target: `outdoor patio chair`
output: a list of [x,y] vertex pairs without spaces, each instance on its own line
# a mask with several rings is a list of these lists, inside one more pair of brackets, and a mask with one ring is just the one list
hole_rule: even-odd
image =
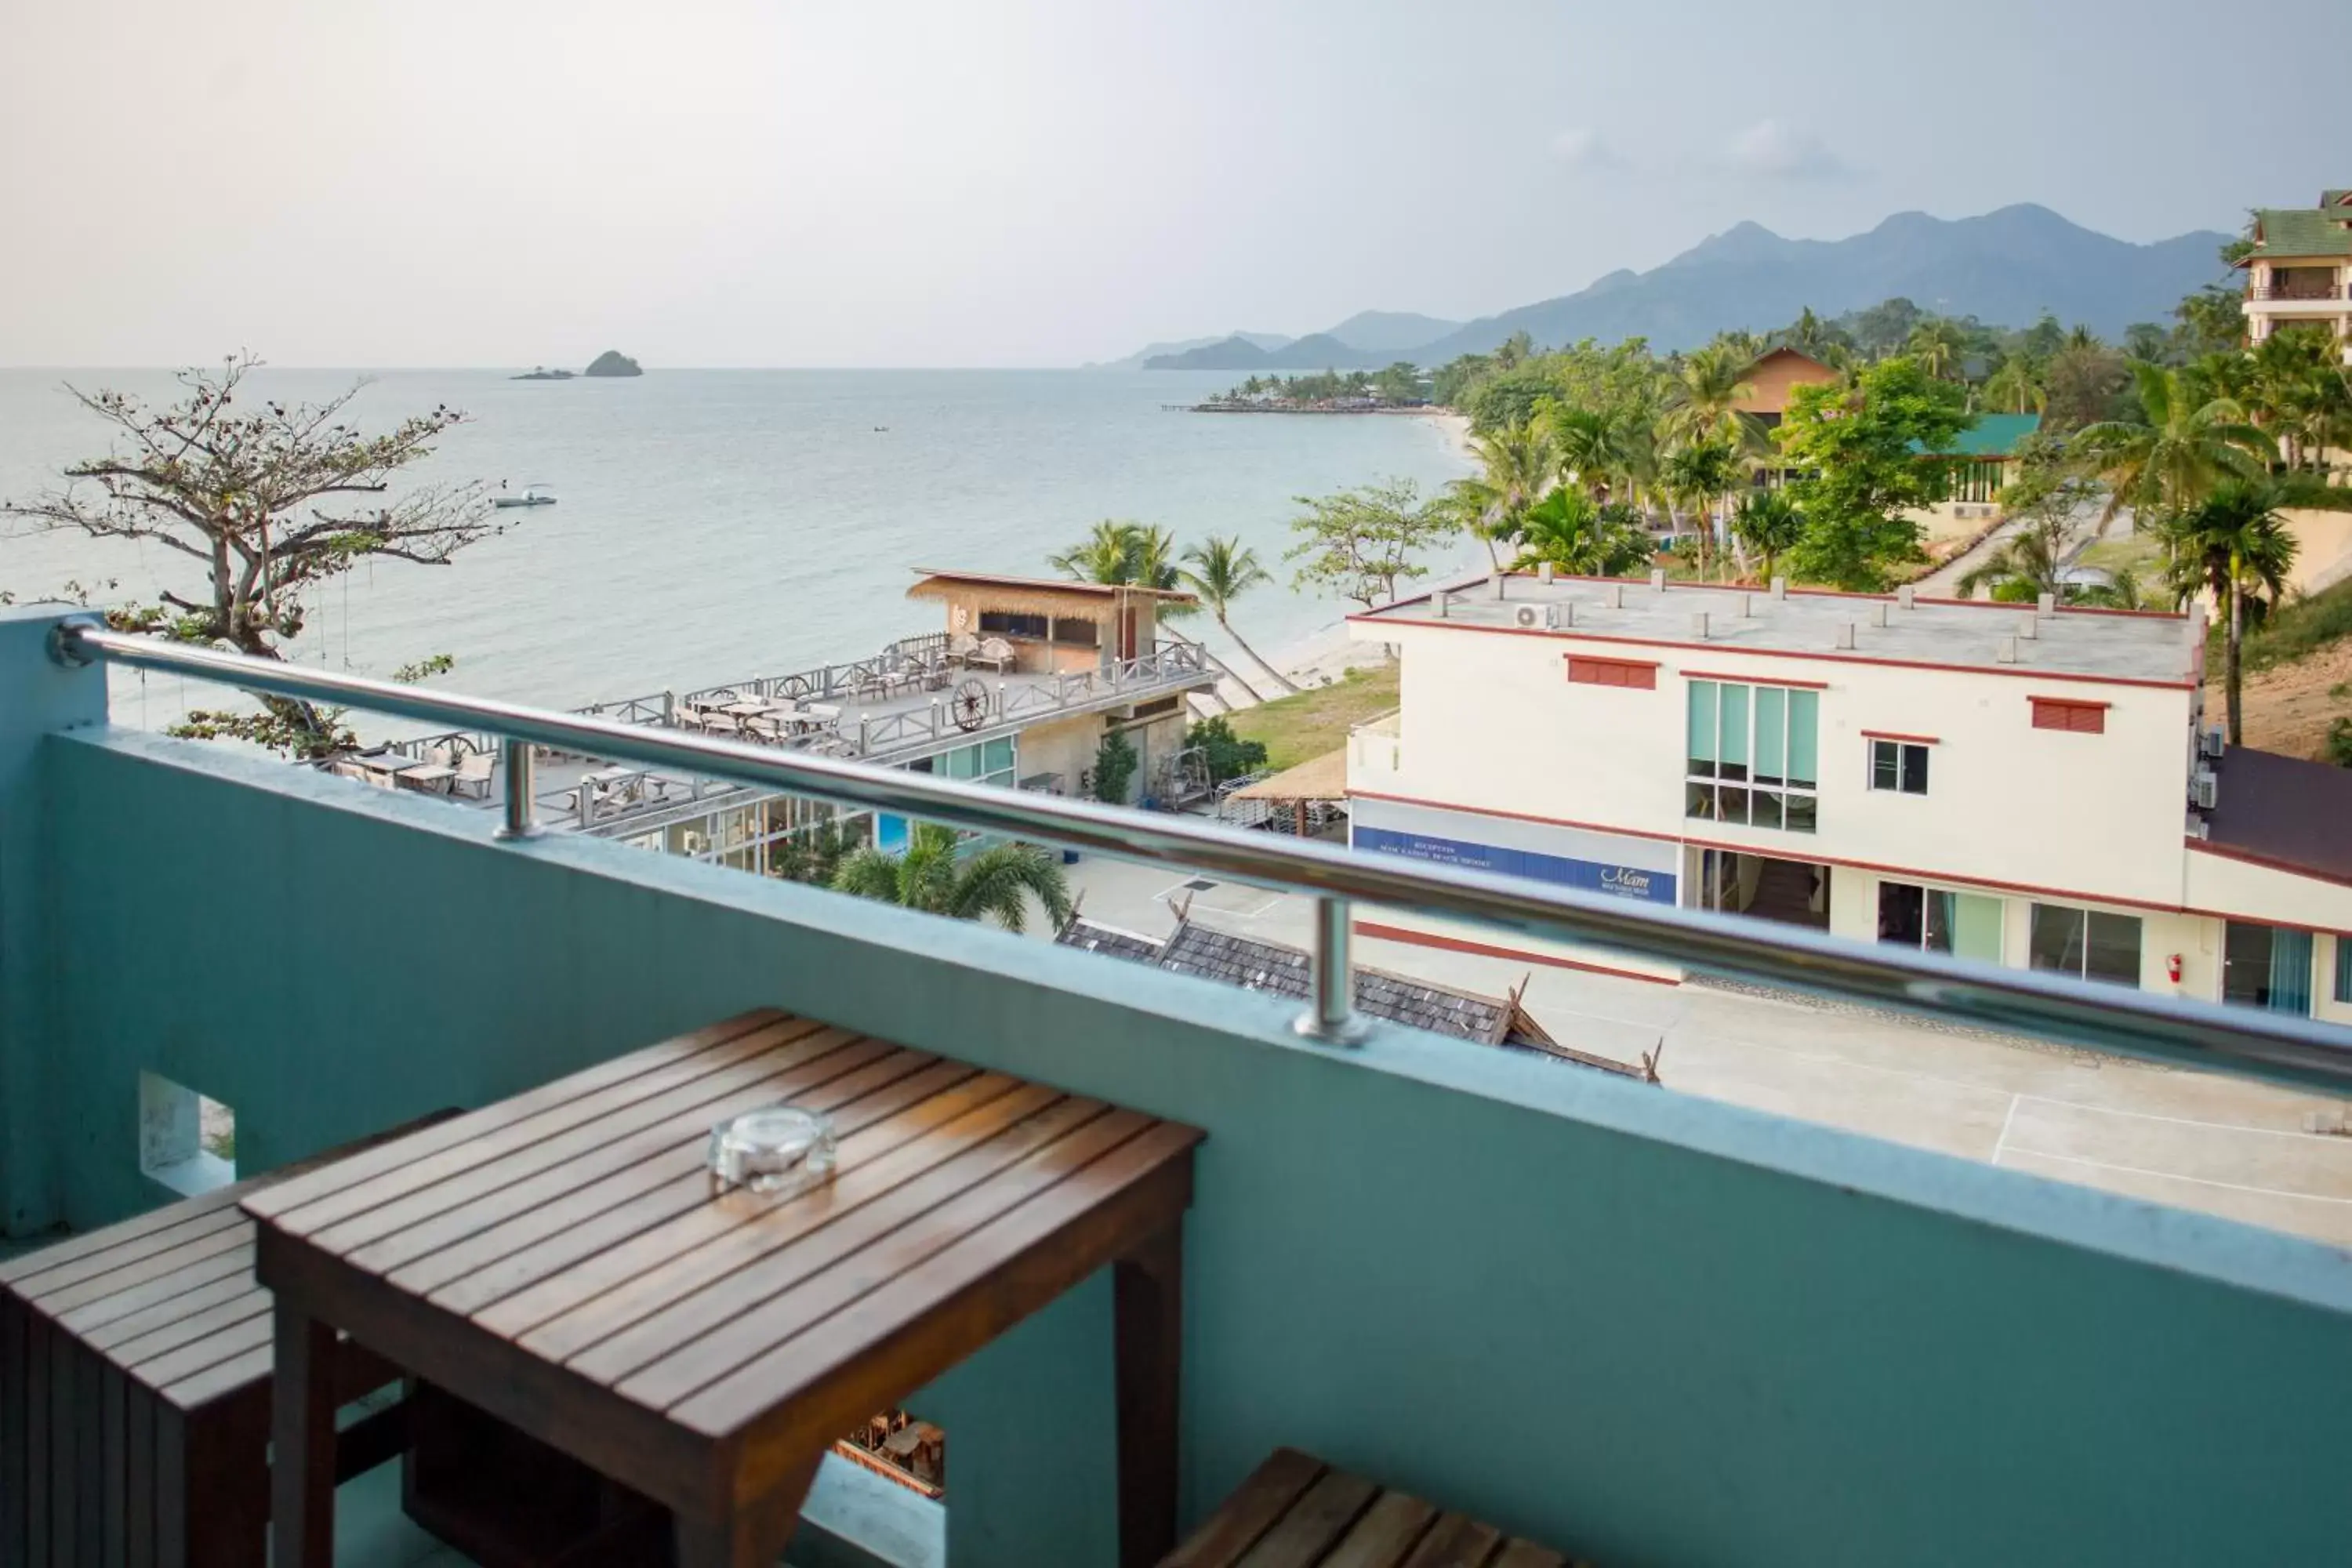
[[449,782],[451,795],[487,800],[489,796],[495,763],[490,752],[468,752],[458,759],[454,774]]
[[1486,1564],[1488,1568],[1583,1568],[1563,1554],[1412,1495],[1343,1470],[1296,1449],[1279,1448],[1159,1568],[1207,1568],[1246,1561],[1256,1568],[1308,1568],[1324,1563]]

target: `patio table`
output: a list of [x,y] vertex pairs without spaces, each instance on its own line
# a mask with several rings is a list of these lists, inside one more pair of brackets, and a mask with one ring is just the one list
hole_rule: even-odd
[[455,767],[442,764],[425,763],[415,767],[402,770],[395,777],[400,785],[422,791],[437,784],[446,792],[447,782],[457,776]]
[[[609,1062],[252,1195],[259,1279],[275,1293],[274,1519],[279,1568],[324,1568],[332,1559],[334,1391],[320,1372],[341,1329],[405,1370],[667,1509],[681,1568],[772,1564],[783,1548],[821,1457],[850,1427],[911,1394],[1107,1264],[1113,1269],[1120,1562],[1150,1563],[1174,1544],[1181,1217],[1191,1197],[1195,1129],[802,1018],[763,1011]],[[840,1148],[831,1180],[792,1196],[716,1189],[702,1163],[709,1126],[743,1110],[785,1100],[831,1116]]]

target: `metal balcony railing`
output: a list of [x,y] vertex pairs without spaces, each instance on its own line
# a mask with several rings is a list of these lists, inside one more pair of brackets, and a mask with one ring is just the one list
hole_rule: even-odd
[[1972,963],[1906,948],[1874,946],[1731,915],[1636,904],[1495,874],[1382,857],[1032,792],[994,788],[850,761],[435,691],[107,630],[94,616],[61,620],[52,637],[52,658],[68,667],[101,660],[211,680],[283,698],[325,702],[503,737],[505,812],[497,837],[520,841],[534,835],[531,753],[541,747],[694,773],[850,806],[932,820],[973,832],[1040,841],[1200,871],[1316,898],[1314,991],[1298,1032],[1333,1043],[1356,1038],[1360,1026],[1350,1016],[1349,905],[1354,899],[1487,925],[1532,938],[1580,942],[1695,970],[1862,1001],[2165,1061],[2344,1092],[2352,1083],[2352,1032],[2297,1018]]
[[2333,284],[2298,284],[2255,286],[2249,290],[2249,299],[2263,301],[2331,301],[2347,298],[2347,286]]

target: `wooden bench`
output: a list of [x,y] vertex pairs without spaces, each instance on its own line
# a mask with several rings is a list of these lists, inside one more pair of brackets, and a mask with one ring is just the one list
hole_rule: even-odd
[[[131,1568],[206,1568],[264,1564],[269,1504],[268,1458],[273,1357],[271,1296],[255,1279],[255,1224],[236,1207],[240,1198],[382,1140],[371,1139],[309,1162],[175,1204],[0,1264],[0,1564],[124,1564]],[[404,1446],[404,1408],[394,1404],[346,1428],[338,1436],[337,1477],[346,1479],[397,1456]],[[339,1342],[333,1378],[339,1405],[399,1380],[398,1371],[347,1340]]]
[[1266,1460],[1190,1539],[1161,1563],[1165,1568],[1567,1568],[1570,1561],[1562,1553],[1507,1535],[1497,1529],[1337,1468],[1297,1450],[1282,1448]]

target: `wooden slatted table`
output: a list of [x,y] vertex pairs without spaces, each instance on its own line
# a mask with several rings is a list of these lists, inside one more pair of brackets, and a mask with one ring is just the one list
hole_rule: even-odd
[[[783,1547],[820,1457],[843,1432],[923,1385],[1108,1263],[1114,1267],[1121,1561],[1149,1564],[1173,1543],[1182,1213],[1189,1205],[1196,1130],[803,1019],[760,1012],[625,1057],[250,1197],[261,1279],[276,1292],[275,1516],[278,1568],[327,1568],[333,1492],[320,1438],[332,1428],[332,1402],[310,1370],[338,1328],[413,1373],[669,1509],[682,1566],[771,1564]],[[702,1163],[709,1127],[738,1112],[782,1100],[828,1112],[840,1142],[829,1184],[789,1198],[714,1189]]]
[[1163,1563],[1162,1568],[1571,1568],[1565,1555],[1351,1473],[1294,1449],[1278,1449]]

